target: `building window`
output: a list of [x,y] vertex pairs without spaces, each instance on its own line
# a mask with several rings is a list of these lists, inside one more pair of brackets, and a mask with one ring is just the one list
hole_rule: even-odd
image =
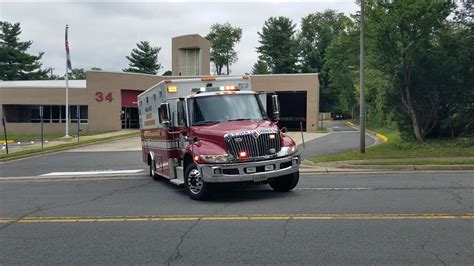
[[179,50],[178,59],[178,71],[180,75],[189,76],[200,75],[200,49],[198,48],[191,48],[187,49],[181,49]]
[[51,111],[52,115],[51,119],[51,123],[60,123],[61,113],[61,106],[51,106]]
[[[14,123],[41,123],[40,110],[40,105],[3,105],[3,112],[7,122]],[[65,123],[66,117],[65,106],[53,105],[43,105],[43,119],[44,123]],[[88,106],[82,105],[81,104],[79,112],[80,116],[80,123],[88,123]],[[69,113],[70,123],[77,123],[77,107],[77,105],[69,106]]]

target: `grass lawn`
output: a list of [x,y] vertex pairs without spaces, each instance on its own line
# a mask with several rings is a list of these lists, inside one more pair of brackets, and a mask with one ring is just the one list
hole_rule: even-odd
[[[374,129],[373,131],[380,133],[388,137],[388,141],[371,147],[367,148],[365,154],[360,154],[359,150],[355,150],[332,155],[320,156],[311,159],[315,163],[325,162],[351,160],[378,159],[392,159],[415,158],[432,158],[455,157],[474,157],[474,138],[460,138],[450,139],[428,140],[423,144],[401,141],[398,131],[387,129]],[[448,162],[443,163],[433,160],[420,160],[420,164],[451,164]],[[406,160],[406,164],[413,164],[413,160]],[[397,164],[394,162],[387,162],[388,164]],[[470,163],[462,163],[465,164],[474,163],[471,159]],[[380,163],[375,163],[379,165]]]

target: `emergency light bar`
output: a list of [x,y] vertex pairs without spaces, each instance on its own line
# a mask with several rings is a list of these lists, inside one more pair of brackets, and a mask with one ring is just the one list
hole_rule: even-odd
[[239,91],[239,87],[234,85],[232,85],[230,86],[210,87],[191,88],[191,92],[208,92],[225,91]]

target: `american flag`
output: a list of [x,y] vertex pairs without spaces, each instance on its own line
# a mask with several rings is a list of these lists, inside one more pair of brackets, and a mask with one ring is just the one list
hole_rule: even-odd
[[70,57],[69,47],[68,40],[68,25],[66,25],[65,34],[65,47],[67,59],[67,68],[71,70],[72,70],[71,62]]

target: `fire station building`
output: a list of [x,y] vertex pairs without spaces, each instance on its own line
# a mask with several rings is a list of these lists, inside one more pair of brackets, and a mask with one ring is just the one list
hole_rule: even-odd
[[[139,127],[137,100],[137,95],[165,79],[197,78],[203,76],[209,76],[210,66],[210,45],[207,40],[195,34],[176,37],[172,39],[172,70],[173,76],[164,76],[119,72],[95,71],[86,71],[86,80],[69,80],[69,101],[70,131],[73,135],[76,130],[78,121],[83,132],[106,132]],[[45,133],[59,133],[64,132],[66,118],[65,99],[65,80],[42,80],[40,81],[0,81],[0,117],[6,117],[8,134],[35,134],[40,132],[40,107],[42,107]],[[317,130],[319,113],[319,80],[317,73],[302,74],[250,75],[251,86],[254,91],[265,93],[270,97],[272,92],[279,95],[281,114],[280,124],[294,130],[299,130],[301,121],[304,129],[310,132]],[[272,102],[267,99],[267,104]]]

